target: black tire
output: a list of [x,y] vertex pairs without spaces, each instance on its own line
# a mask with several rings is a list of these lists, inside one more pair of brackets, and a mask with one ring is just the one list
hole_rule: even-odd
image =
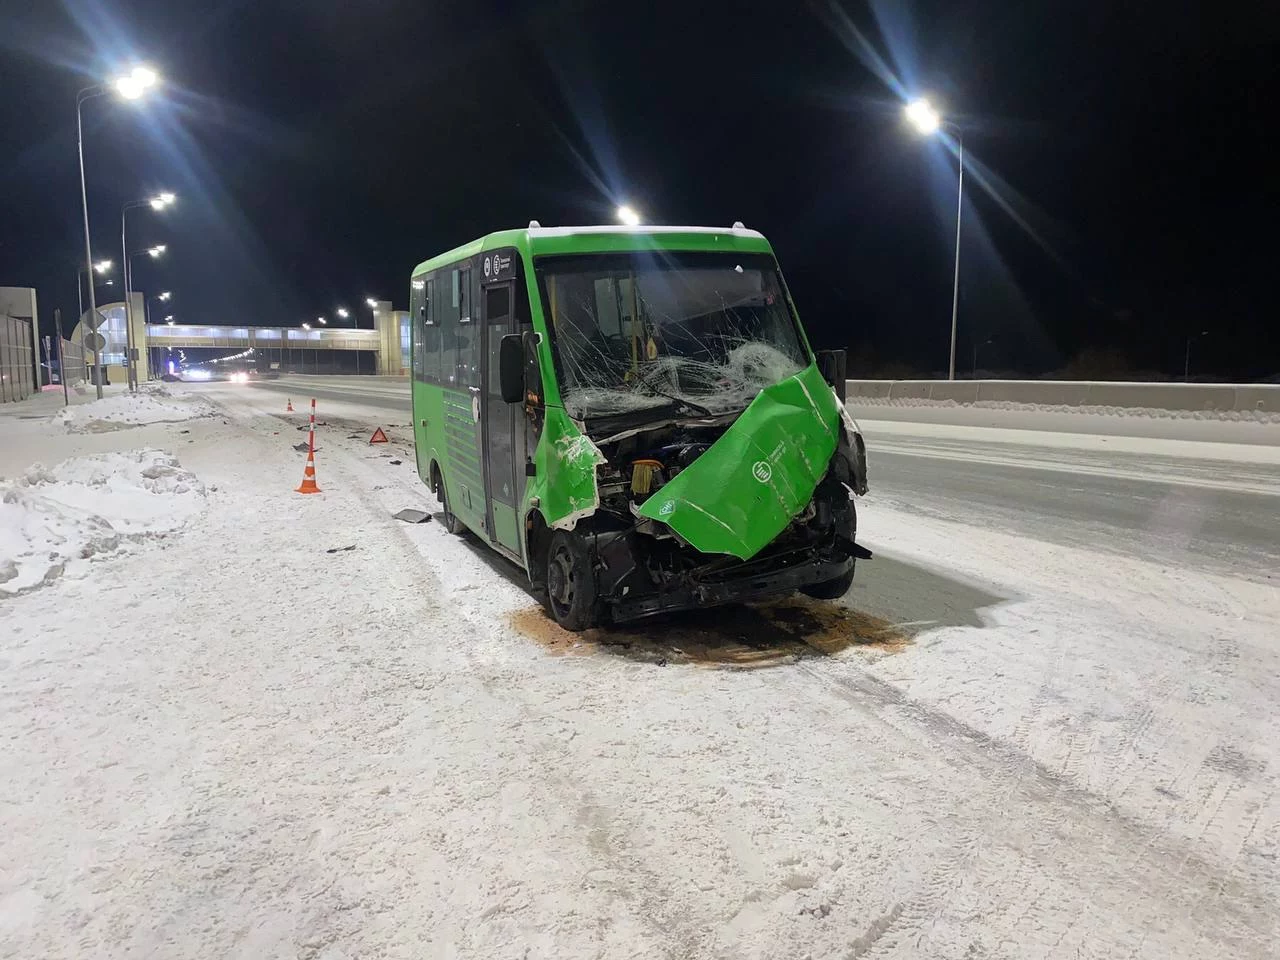
[[442,509],[442,524],[449,533],[459,535],[465,531],[466,527],[450,509],[447,492],[441,473],[437,467],[434,473],[434,482],[435,492]]
[[839,599],[845,595],[853,583],[856,563],[851,565],[847,573],[829,580],[801,587],[800,592],[810,597],[821,600],[834,600]]
[[[845,595],[853,583],[857,561],[853,561],[847,572],[835,578],[799,588],[800,592],[815,599],[824,600],[837,600]],[[850,542],[856,540],[856,512],[853,502],[848,502],[842,486],[839,494],[846,497],[847,508],[840,510],[835,521],[838,529],[843,528]]]
[[586,540],[570,531],[558,530],[553,535],[547,551],[545,574],[548,607],[553,617],[564,629],[576,632],[585,630],[597,625],[600,619],[595,576]]

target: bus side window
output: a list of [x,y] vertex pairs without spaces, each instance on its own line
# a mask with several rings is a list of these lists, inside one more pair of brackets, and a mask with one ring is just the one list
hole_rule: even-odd
[[423,327],[426,308],[426,302],[424,294],[424,281],[418,278],[411,280],[411,292],[410,297],[413,346],[412,351],[412,374],[414,379],[424,380],[424,345],[425,341]]
[[423,349],[424,379],[434,382],[440,382],[441,376],[440,349],[440,332],[435,320],[436,309],[434,299],[436,284],[435,279],[429,277],[425,283],[423,335],[424,344]]
[[453,288],[458,314],[458,326],[456,361],[456,384],[460,386],[479,386],[479,357],[478,350],[481,338],[476,334],[476,329],[473,323],[472,272],[469,268],[461,268],[453,271]]

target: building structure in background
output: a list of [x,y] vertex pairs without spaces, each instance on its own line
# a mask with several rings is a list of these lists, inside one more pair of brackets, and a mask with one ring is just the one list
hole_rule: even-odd
[[[104,319],[95,332],[87,323],[90,312],[85,311],[68,337],[71,342],[86,344],[85,354],[92,365],[94,332],[101,335],[104,341],[100,349],[100,363],[106,370],[106,383],[127,383],[128,330],[124,300],[116,302],[98,305],[98,312]],[[152,374],[144,341],[147,325],[145,321],[145,293],[135,290],[130,295],[132,328],[135,347],[138,351],[137,364],[137,376],[140,381],[150,379]]]
[[0,403],[21,400],[40,389],[41,385],[38,374],[39,346],[37,296],[34,288],[22,287],[0,287]]

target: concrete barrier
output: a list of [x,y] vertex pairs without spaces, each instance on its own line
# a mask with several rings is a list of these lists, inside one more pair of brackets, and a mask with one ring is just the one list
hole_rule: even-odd
[[854,403],[858,397],[887,401],[915,399],[966,404],[977,402],[1000,402],[1060,406],[1142,408],[1174,411],[1241,412],[1280,412],[1280,385],[1254,384],[1250,385],[1076,381],[1016,381],[994,380],[963,381],[921,380],[848,380],[847,385],[848,399]]

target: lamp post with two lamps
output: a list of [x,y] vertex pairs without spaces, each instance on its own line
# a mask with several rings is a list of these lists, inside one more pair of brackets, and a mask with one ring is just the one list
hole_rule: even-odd
[[[83,88],[77,94],[76,102],[77,122],[77,138],[85,247],[86,271],[92,279],[92,259],[83,145],[82,105],[87,100],[107,94],[112,89],[125,100],[137,100],[159,83],[159,75],[147,66],[137,66],[128,74],[117,78],[108,85],[98,84]],[[97,398],[102,398],[100,339],[94,339],[94,378]],[[96,303],[92,281],[89,285],[90,317],[96,320]]]
[[905,106],[904,111],[906,118],[921,135],[930,136],[943,129],[951,132],[956,136],[959,168],[956,227],[955,258],[953,285],[949,371],[949,380],[955,380],[958,306],[958,291],[960,256],[961,216],[963,196],[964,157],[963,132],[959,125],[950,121],[945,121],[927,99],[920,98],[912,101]]
[[[121,217],[121,244],[122,254],[125,258],[125,307],[127,354],[127,368],[130,391],[136,390],[137,381],[131,308],[132,278],[128,257],[126,232],[127,214],[129,210],[147,206],[158,212],[167,209],[177,200],[172,192],[164,192],[149,198],[127,202],[122,206]],[[163,254],[164,246],[158,248]]]
[[[86,271],[84,267],[78,267],[77,272],[77,279],[78,315],[82,320],[84,316],[81,278],[85,275]],[[113,261],[105,259],[93,264],[89,282],[93,287],[92,273],[104,275],[112,269]],[[112,285],[112,281],[106,280],[102,285]]]

